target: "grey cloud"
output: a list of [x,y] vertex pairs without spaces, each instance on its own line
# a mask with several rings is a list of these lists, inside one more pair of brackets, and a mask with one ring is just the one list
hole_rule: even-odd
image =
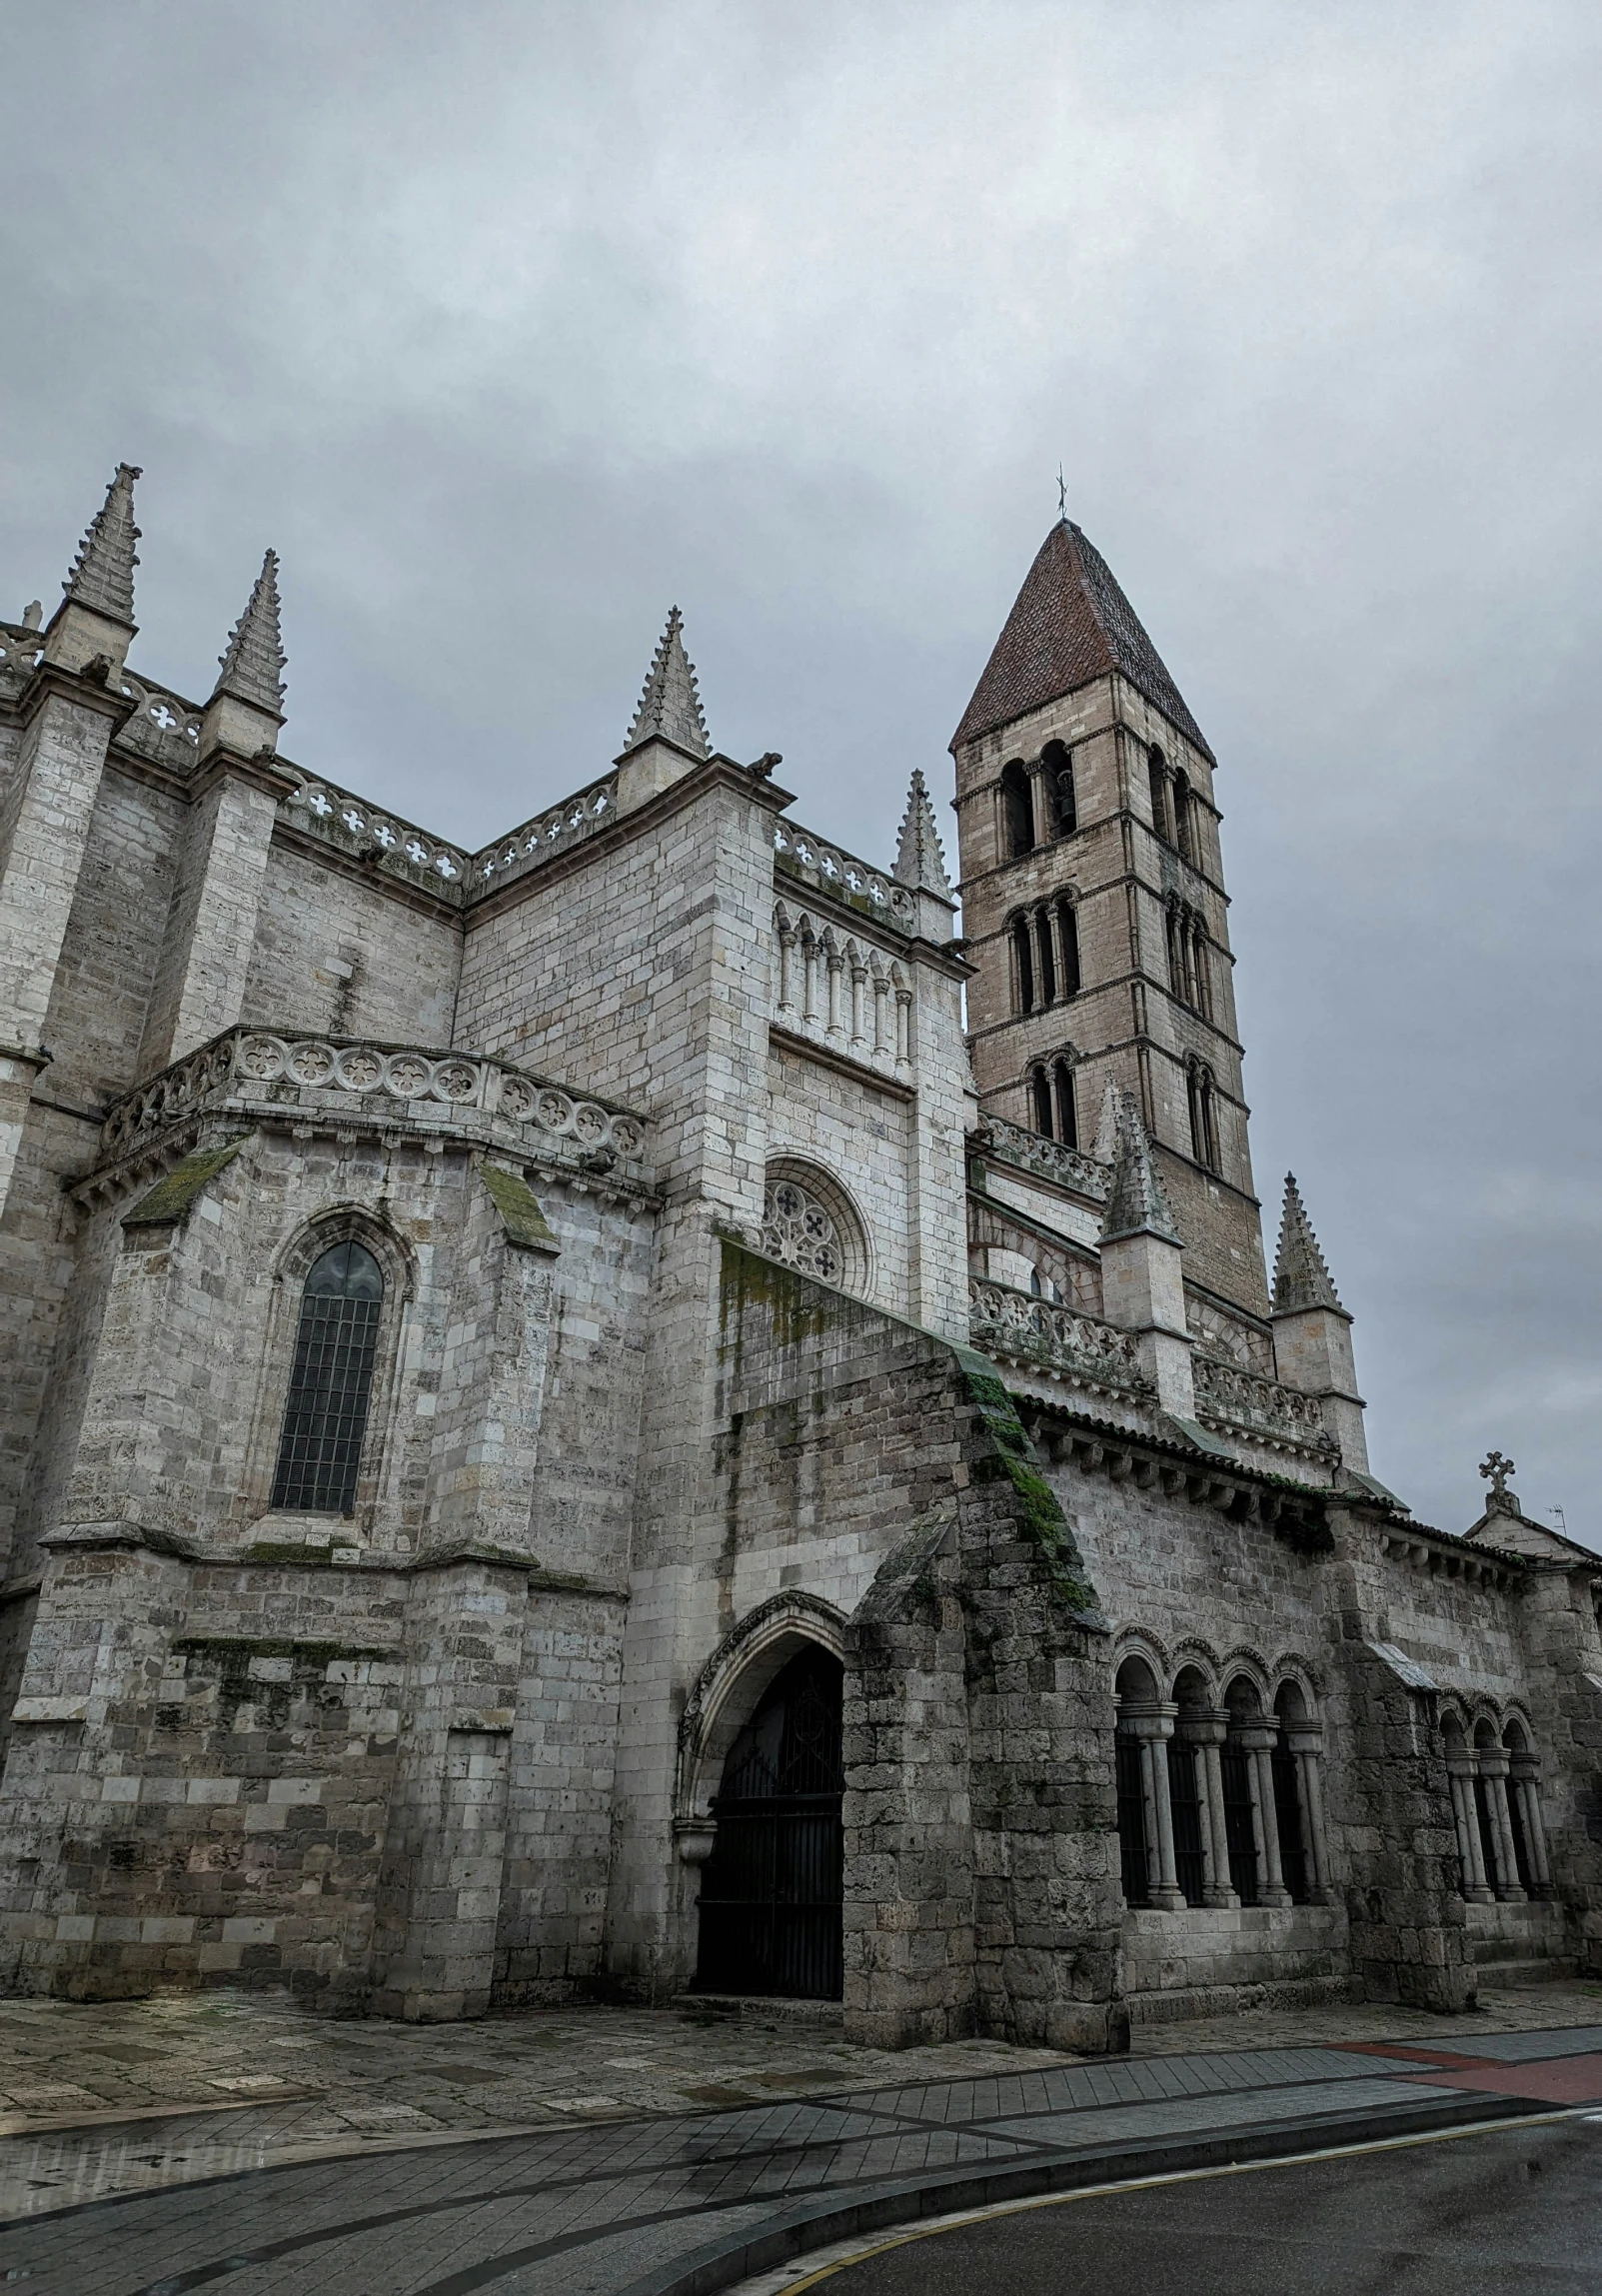
[[715,740],[742,755],[780,748],[802,820],[886,856],[912,764],[948,789],[942,749],[1052,509],[1060,456],[1076,510],[1135,602],[1218,753],[1258,1174],[1271,1213],[1292,1162],[1357,1325],[1377,1469],[1430,1518],[1461,1525],[1476,1509],[1475,1459],[1494,1441],[1518,1455],[1523,1496],[1597,1539],[1598,1234],[1595,1213],[1598,801],[1590,697],[1598,634],[1598,23],[1583,6],[826,6],[257,8],[86,1],[70,10],[4,9],[4,579],[14,602],[51,595],[118,456],[143,462],[139,661],[200,693],[269,542],[284,558],[291,754],[452,834],[476,840],[591,776],[617,749],[669,602],[681,602]]

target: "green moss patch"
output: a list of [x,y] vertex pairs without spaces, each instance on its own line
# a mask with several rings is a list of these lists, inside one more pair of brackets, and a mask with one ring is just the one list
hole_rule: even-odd
[[185,1220],[204,1189],[238,1154],[245,1142],[241,1138],[219,1148],[194,1152],[185,1158],[126,1213],[121,1223],[125,1228],[178,1224]]

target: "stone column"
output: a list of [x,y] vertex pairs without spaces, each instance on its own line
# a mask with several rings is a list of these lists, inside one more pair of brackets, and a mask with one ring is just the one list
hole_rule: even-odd
[[1480,1773],[1486,1780],[1497,1866],[1496,1896],[1506,1901],[1523,1903],[1528,1895],[1519,1881],[1507,1797],[1509,1758],[1504,1749],[1495,1746],[1479,1753]]
[[1298,1791],[1309,1894],[1314,1903],[1327,1903],[1329,1894],[1329,1868],[1324,1832],[1321,1780],[1322,1729],[1316,1725],[1289,1725],[1286,1730],[1286,1745],[1296,1758]]
[[826,1034],[836,1038],[843,1036],[842,993],[845,959],[830,937],[824,943],[827,971],[826,998]]
[[1464,1754],[1448,1755],[1448,1772],[1463,1875],[1462,1894],[1468,1902],[1486,1903],[1494,1901],[1494,1892],[1487,1883],[1473,1786],[1474,1770],[1472,1755]]
[[1258,1860],[1260,1904],[1281,1908],[1292,1903],[1291,1897],[1284,1885],[1280,1857],[1270,1755],[1278,1737],[1277,1723],[1263,1716],[1235,1727],[1235,1742],[1248,1753],[1254,1839]]
[[868,980],[867,966],[858,953],[853,951],[851,962],[851,1006],[850,1042],[853,1051],[859,1052],[866,1047],[866,996]]
[[781,1018],[795,1019],[795,968],[798,936],[796,926],[787,919],[778,929],[780,952],[778,1013]]
[[1042,759],[1036,759],[1027,767],[1035,850],[1047,847],[1052,841],[1052,827],[1050,800]]
[[1148,1850],[1156,1875],[1148,1875],[1148,1899],[1154,1909],[1182,1911],[1187,1903],[1178,1884],[1174,1849],[1166,1754],[1167,1741],[1172,1734],[1177,1707],[1167,1701],[1144,1709],[1120,1708],[1120,1722],[1139,1743]]
[[1544,1898],[1552,1896],[1550,1864],[1539,1800],[1538,1766],[1533,1756],[1526,1753],[1511,1757],[1511,1791],[1521,1795],[1520,1804],[1533,1883],[1531,1894]]
[[1220,1751],[1226,1737],[1230,1717],[1227,1709],[1182,1708],[1176,1726],[1178,1735],[1196,1750],[1199,1771],[1203,1852],[1206,1876],[1203,1901],[1207,1906],[1238,1907],[1239,1897],[1231,1886],[1225,1816],[1222,1789]]

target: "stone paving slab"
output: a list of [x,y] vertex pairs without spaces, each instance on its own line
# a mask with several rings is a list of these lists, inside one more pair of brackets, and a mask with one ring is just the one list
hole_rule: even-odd
[[[823,2098],[776,2099],[738,2109],[577,2125],[292,2165],[41,2212],[0,2227],[0,2272],[27,2274],[28,2296],[179,2296],[226,2282],[230,2296],[570,2296],[683,2285],[684,2262],[718,2240],[737,2256],[798,2208],[831,2218],[844,2206],[902,2211],[954,2190],[1041,2189],[1041,2179],[1124,2148],[1296,2141],[1325,2127],[1386,2126],[1523,2109],[1507,2095],[1469,2097],[1430,2083],[1414,2052],[1392,2064],[1368,2050],[1274,2049],[1028,2069],[999,2077],[877,2086]],[[1509,2063],[1507,2082],[1528,2082],[1525,2068]]]

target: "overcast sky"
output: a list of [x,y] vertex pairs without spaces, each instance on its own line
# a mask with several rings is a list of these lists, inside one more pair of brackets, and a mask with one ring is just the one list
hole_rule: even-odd
[[913,765],[949,794],[946,743],[1068,476],[1070,506],[1116,571],[1216,750],[1258,1182],[1271,1216],[1293,1163],[1355,1325],[1375,1469],[1426,1519],[1460,1529],[1480,1510],[1476,1462],[1493,1443],[1516,1456],[1524,1505],[1602,1544],[1598,1024],[1599,220],[1602,12],[1593,5],[1008,4],[559,5],[337,0],[3,0],[0,609],[47,603],[119,457],[143,464],[136,665],[200,698],[267,544],[284,558],[292,758],[471,845],[595,776],[617,752],[668,605],[681,603],[715,743],[742,758],[778,748],[800,820],[885,860]]

